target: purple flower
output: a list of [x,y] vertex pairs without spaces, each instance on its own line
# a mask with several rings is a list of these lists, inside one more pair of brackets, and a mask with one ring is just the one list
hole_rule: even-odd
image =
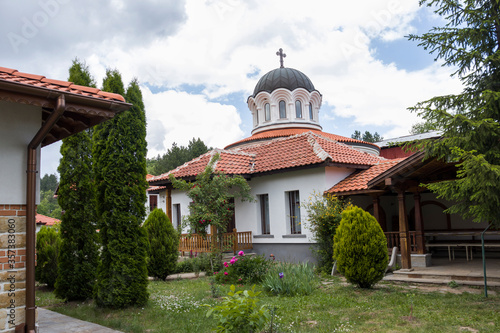
[[244,256],[244,251],[239,251],[238,254],[240,256]]
[[282,272],[279,273],[279,277],[281,280],[284,276],[284,273]]

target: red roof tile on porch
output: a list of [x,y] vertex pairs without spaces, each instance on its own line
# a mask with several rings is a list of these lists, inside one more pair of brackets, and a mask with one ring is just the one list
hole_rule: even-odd
[[372,179],[376,177],[389,169],[405,159],[406,158],[398,158],[400,159],[384,160],[379,163],[379,164],[371,166],[369,169],[357,171],[347,177],[325,192],[333,194],[341,194],[345,192],[364,190],[368,189],[368,182]]
[[52,226],[56,224],[62,222],[58,219],[50,217],[40,214],[36,214],[36,224],[46,225],[48,226]]

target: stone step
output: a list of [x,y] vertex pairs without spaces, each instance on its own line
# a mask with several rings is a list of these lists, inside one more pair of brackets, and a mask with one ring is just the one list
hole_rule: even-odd
[[[419,283],[432,284],[441,284],[446,285],[453,281],[459,285],[480,286],[484,286],[484,281],[483,277],[477,278],[479,277],[473,277],[461,276],[448,276],[426,275],[416,274],[412,275],[402,274],[387,274],[383,279],[384,281],[403,282]],[[487,283],[488,287],[500,287],[500,281],[496,278],[487,278]]]

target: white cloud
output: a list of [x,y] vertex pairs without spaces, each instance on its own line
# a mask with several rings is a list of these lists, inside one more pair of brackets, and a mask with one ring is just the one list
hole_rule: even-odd
[[173,142],[186,146],[192,138],[200,138],[206,145],[216,148],[222,148],[227,145],[242,138],[244,133],[240,128],[241,119],[234,106],[210,102],[202,95],[197,95],[171,90],[154,94],[146,87],[141,87],[145,104],[147,105],[148,132],[147,136],[148,146],[148,156],[153,157],[164,152],[171,147]]
[[[403,40],[405,35],[416,32],[420,15],[433,16],[429,9],[418,9],[418,1],[382,0],[335,1],[313,0],[249,0],[151,0],[138,2],[133,0],[115,0],[108,2],[90,0],[76,4],[67,0],[40,0],[28,6],[18,1],[3,2],[2,8],[8,15],[0,21],[0,42],[5,46],[0,49],[1,65],[57,79],[66,79],[71,62],[76,56],[86,61],[100,86],[107,67],[118,68],[126,85],[135,76],[142,85],[148,121],[149,156],[165,152],[174,141],[185,146],[193,136],[200,137],[209,146],[222,147],[248,133],[250,125],[241,123],[241,119],[250,120],[243,98],[237,106],[219,104],[231,94],[250,95],[260,76],[280,65],[275,53],[281,46],[287,54],[284,66],[295,68],[307,74],[323,96],[324,106],[322,119],[326,119],[325,130],[334,127],[335,118],[348,117],[361,126],[389,128],[383,136],[404,135],[417,119],[405,109],[423,99],[459,90],[460,86],[456,79],[449,79],[450,70],[436,65],[410,71],[377,57],[372,41],[389,42]],[[8,34],[16,34],[27,40],[14,48]],[[25,30],[28,24],[35,24],[36,31],[27,35]],[[47,22],[36,21],[36,16],[47,16]],[[46,159],[59,160],[51,154]],[[153,94],[146,86],[155,87]]]

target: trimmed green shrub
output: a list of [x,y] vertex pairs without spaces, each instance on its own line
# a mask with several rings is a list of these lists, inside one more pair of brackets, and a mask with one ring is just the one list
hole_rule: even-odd
[[150,276],[163,280],[169,275],[175,273],[178,257],[179,238],[167,215],[160,209],[156,208],[150,213],[143,226],[148,236],[149,246],[147,263],[148,261],[148,272]]
[[302,295],[309,295],[315,290],[318,285],[319,281],[318,277],[314,274],[314,267],[307,264],[306,263],[296,264],[284,262],[277,262],[270,267],[265,276],[261,285],[266,292],[275,295],[291,296]]
[[239,254],[228,261],[223,263],[223,266],[221,270],[215,273],[215,281],[219,283],[230,284],[247,284],[260,283],[264,277],[269,267],[270,263],[263,255],[257,256],[245,256],[244,252],[240,250]]
[[35,277],[38,282],[47,284],[48,287],[53,288],[56,282],[58,274],[58,261],[60,244],[61,242],[59,233],[56,227],[43,226],[37,234],[36,244],[37,260],[37,264],[35,270]]
[[342,212],[342,219],[334,237],[334,260],[337,260],[337,269],[350,283],[355,284],[362,288],[370,288],[376,283],[383,278],[388,263],[387,240],[377,220],[371,214],[358,207],[354,206]]
[[261,292],[255,292],[255,284],[251,290],[237,291],[234,285],[231,285],[228,295],[221,304],[209,309],[206,315],[208,317],[212,316],[218,321],[217,325],[216,332],[261,332],[270,318],[270,313],[265,305],[259,306],[257,297]]

